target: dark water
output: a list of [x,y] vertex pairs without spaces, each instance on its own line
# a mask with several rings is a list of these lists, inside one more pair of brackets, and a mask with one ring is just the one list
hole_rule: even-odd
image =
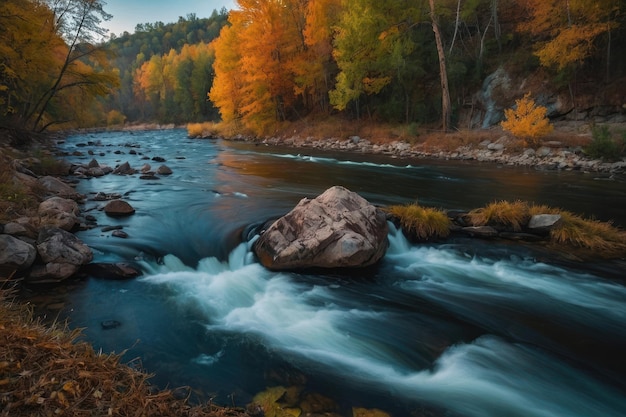
[[[80,182],[78,189],[85,194],[120,192],[138,210],[134,216],[122,219],[107,218],[99,209],[104,203],[88,201],[84,208],[98,218],[98,225],[123,225],[130,238],[118,239],[97,228],[79,234],[94,250],[97,261],[136,261],[146,273],[142,278],[125,282],[89,279],[29,296],[52,316],[69,317],[72,326],[85,328],[85,337],[100,349],[119,352],[128,349],[126,358],[140,357],[145,368],[156,375],[152,381],[162,386],[191,385],[196,399],[243,406],[258,392],[275,385],[298,385],[335,399],[341,415],[350,415],[350,407],[380,408],[394,415],[485,416],[626,416],[626,292],[618,266],[579,265],[575,267],[540,262],[535,252],[519,246],[459,239],[448,244],[413,246],[392,230],[390,250],[379,267],[348,276],[269,272],[256,263],[241,235],[249,226],[288,212],[301,198],[316,196],[332,185],[343,185],[376,204],[415,202],[450,209],[472,209],[496,200],[526,199],[626,225],[626,187],[622,179],[595,174],[544,172],[491,165],[414,161],[359,155],[334,154],[215,141],[188,140],[182,130],[156,132],[114,133],[70,137],[62,147],[69,152],[93,150],[98,161],[112,166],[127,161],[136,169],[146,162],[141,157],[163,156],[175,174],[153,181],[111,175]],[[105,331],[100,324],[103,320],[118,320],[122,326]],[[72,162],[89,162],[90,155],[68,157]]]

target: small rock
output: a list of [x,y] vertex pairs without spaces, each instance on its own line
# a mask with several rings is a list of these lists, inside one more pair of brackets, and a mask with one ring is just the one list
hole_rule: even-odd
[[141,175],[139,178],[142,180],[157,180],[160,178],[153,174],[147,174],[145,175]]
[[116,226],[106,226],[101,228],[102,233],[103,232],[107,232],[116,230],[120,230],[123,229],[123,226],[119,225],[114,225]]
[[115,320],[106,320],[101,322],[101,326],[104,330],[108,330],[116,328],[122,325],[121,324],[119,321]]
[[135,213],[135,209],[128,203],[122,200],[113,200],[106,205],[104,209],[105,213],[106,214],[113,217],[119,217],[131,215]]
[[156,172],[156,174],[163,175],[170,175],[172,174],[172,170],[167,166],[166,165],[163,165],[159,166]]
[[128,238],[128,234],[125,232],[121,230],[114,230],[112,234],[113,237],[122,238]]
[[463,227],[459,230],[464,233],[474,237],[487,238],[493,238],[498,236],[498,231],[494,228],[490,226],[469,226],[467,227]]
[[536,233],[543,233],[541,234],[549,233],[549,231],[560,224],[562,218],[560,214],[539,214],[532,216],[528,224],[528,229]]
[[153,161],[158,162],[166,162],[166,161],[163,157],[157,156],[156,156],[152,158]]
[[114,174],[121,175],[131,175],[135,173],[136,171],[132,168],[128,162],[124,162],[124,163],[116,167],[113,171]]

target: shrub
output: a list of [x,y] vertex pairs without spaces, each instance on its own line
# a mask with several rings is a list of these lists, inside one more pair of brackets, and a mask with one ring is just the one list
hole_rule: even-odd
[[387,210],[393,217],[397,218],[404,232],[409,236],[419,240],[428,240],[445,237],[449,235],[451,222],[446,213],[440,209],[422,207],[416,203],[404,205],[396,205],[388,207]]
[[526,141],[528,145],[534,146],[538,146],[540,138],[546,135],[552,131],[553,127],[546,115],[547,111],[546,107],[537,105],[531,97],[529,92],[523,98],[516,100],[515,108],[505,110],[505,114],[506,120],[501,122],[502,128],[517,137]]
[[611,161],[619,160],[626,152],[626,132],[622,132],[622,138],[618,140],[613,139],[610,131],[607,126],[595,126],[592,130],[592,140],[584,149],[585,154],[593,158]]

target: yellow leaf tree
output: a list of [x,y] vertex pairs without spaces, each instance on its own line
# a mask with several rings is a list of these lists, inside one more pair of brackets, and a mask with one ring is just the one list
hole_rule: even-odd
[[616,2],[609,0],[599,0],[595,1],[583,0],[520,0],[520,4],[528,17],[524,22],[519,25],[519,30],[533,35],[535,39],[535,53],[544,67],[553,67],[561,71],[572,65],[579,64],[591,55],[594,49],[594,43],[599,36],[615,27],[617,23],[613,18],[617,9]]
[[530,93],[527,93],[523,98],[516,100],[516,104],[514,108],[505,110],[505,120],[501,122],[502,128],[515,136],[524,140],[531,146],[538,146],[540,138],[548,134],[553,130],[553,126],[547,117],[547,111],[546,107],[536,105],[535,101],[530,97]]

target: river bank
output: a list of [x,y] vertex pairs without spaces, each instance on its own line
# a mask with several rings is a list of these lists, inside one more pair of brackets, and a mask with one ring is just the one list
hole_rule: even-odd
[[257,138],[235,135],[228,139],[239,141],[249,141],[270,146],[284,146],[296,148],[308,148],[370,154],[388,155],[399,158],[409,158],[442,160],[473,161],[481,163],[493,163],[506,166],[519,166],[542,170],[571,170],[585,172],[599,172],[611,174],[623,174],[626,170],[626,160],[609,162],[588,157],[585,153],[582,144],[590,140],[590,134],[581,135],[573,140],[545,140],[539,148],[524,147],[518,140],[496,131],[470,133],[466,132],[450,133],[447,139],[438,144],[433,140],[425,139],[421,141],[393,140],[375,141],[356,135],[346,139],[291,136],[278,136],[266,138]]

